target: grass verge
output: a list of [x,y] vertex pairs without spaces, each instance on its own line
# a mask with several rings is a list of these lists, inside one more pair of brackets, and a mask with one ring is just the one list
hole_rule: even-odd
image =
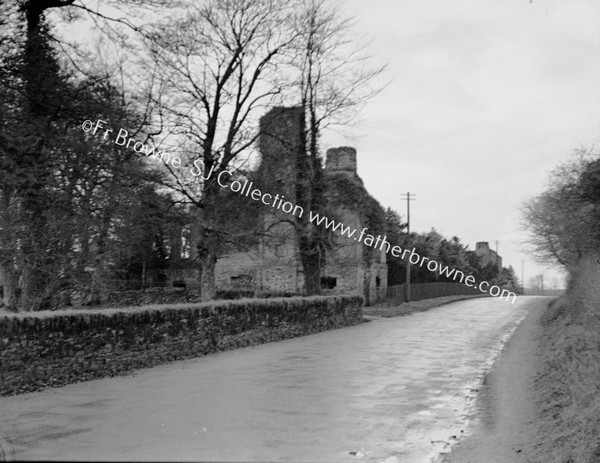
[[536,461],[547,463],[600,463],[600,286],[600,270],[588,267],[588,271],[579,273],[570,292],[553,303],[542,318],[543,332],[540,342],[541,364],[535,383],[540,441],[536,443]]

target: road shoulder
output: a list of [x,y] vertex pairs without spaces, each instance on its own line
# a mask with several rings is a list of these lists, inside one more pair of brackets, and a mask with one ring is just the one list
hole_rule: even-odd
[[452,451],[441,460],[445,463],[479,463],[483,462],[506,463],[516,463],[532,461],[528,458],[538,441],[536,437],[537,429],[535,417],[535,388],[534,383],[540,362],[538,347],[541,330],[540,319],[550,300],[539,300],[519,326],[505,347],[500,357],[486,376],[476,404],[476,419],[466,438],[455,446]]

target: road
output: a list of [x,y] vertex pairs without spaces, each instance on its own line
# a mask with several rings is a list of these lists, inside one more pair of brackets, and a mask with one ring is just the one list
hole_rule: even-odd
[[511,332],[531,309],[547,302],[547,298],[521,297],[513,304],[494,298],[470,299],[403,317],[376,320],[357,326],[165,365],[126,376],[92,381],[34,393],[0,399],[0,436],[13,447],[15,460],[64,460],[345,461],[431,462],[463,432],[474,409],[474,398],[482,378]]

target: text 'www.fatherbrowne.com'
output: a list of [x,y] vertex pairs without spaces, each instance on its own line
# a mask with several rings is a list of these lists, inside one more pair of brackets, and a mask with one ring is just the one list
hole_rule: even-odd
[[477,283],[474,277],[470,275],[466,276],[464,272],[449,267],[425,256],[421,256],[416,252],[414,246],[411,250],[403,249],[397,245],[393,246],[387,241],[387,237],[379,235],[375,238],[374,236],[367,233],[368,228],[363,228],[358,234],[358,230],[326,217],[310,211],[309,216],[310,222],[339,233],[343,236],[347,237],[371,247],[390,253],[394,256],[406,260],[408,253],[408,259],[411,264],[423,267],[427,261],[426,267],[429,271],[433,272],[464,284],[469,287],[474,287],[478,289],[483,293],[488,293],[492,296],[497,297],[505,297],[507,301],[512,297],[512,304],[516,299],[516,294],[508,290],[495,285],[491,285],[486,281]]
[[[341,223],[309,210],[309,221],[318,226],[322,226],[343,236],[401,258],[408,261],[413,265],[425,266],[428,270],[464,284],[469,287],[475,287],[483,293],[487,293],[495,297],[505,297],[507,301],[512,297],[512,304],[516,299],[516,294],[512,292],[484,281],[477,284],[475,279],[472,275],[467,276],[461,271],[453,269],[425,256],[421,256],[416,252],[414,246],[411,250],[403,249],[397,245],[393,246],[388,242],[386,236],[374,236],[367,233],[368,227],[359,231]],[[274,209],[279,210],[299,218],[305,217],[305,209],[286,200],[284,195],[266,193],[255,187],[252,181],[247,180],[243,181],[234,180],[234,172],[223,170],[217,174],[214,166],[207,173],[202,159],[197,159],[189,169],[192,176],[208,180],[216,174],[216,179],[219,186],[230,189],[234,192],[250,198]],[[170,167],[178,168],[183,164],[180,158],[172,155],[166,151],[158,151],[154,145],[142,143],[129,136],[128,131],[121,128],[115,136],[112,129],[106,126],[108,122],[98,119],[95,124],[90,119],[83,122],[82,129],[95,135],[99,130],[104,133],[101,139],[105,140],[114,138],[114,143],[120,146],[131,149],[150,158],[158,159]]]

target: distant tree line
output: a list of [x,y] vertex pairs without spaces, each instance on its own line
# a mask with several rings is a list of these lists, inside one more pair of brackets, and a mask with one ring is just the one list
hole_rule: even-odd
[[[409,238],[405,232],[406,224],[402,222],[401,217],[389,207],[386,211],[386,235],[391,245],[398,245],[404,249],[414,249],[419,254],[446,266],[461,271],[466,275],[471,275],[478,281],[486,281],[493,285],[506,286],[517,288],[521,285],[513,267],[500,267],[493,262],[483,263],[475,251],[468,249],[456,235],[449,239],[445,238],[434,229],[426,233],[411,233]],[[388,286],[404,284],[406,279],[406,262],[400,258],[387,253],[388,271]],[[412,266],[411,271],[411,283],[455,282],[452,278],[429,271],[426,267]]]

